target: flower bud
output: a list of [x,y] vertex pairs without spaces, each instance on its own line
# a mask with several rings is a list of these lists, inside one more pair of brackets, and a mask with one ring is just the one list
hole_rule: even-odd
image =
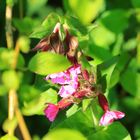
[[110,110],[109,109],[109,107],[108,102],[106,98],[103,94],[99,94],[98,96],[98,100],[101,107],[104,111]]
[[84,79],[88,81],[89,79],[89,74],[87,70],[85,68],[82,72],[82,75]]
[[71,99],[67,98],[65,98],[61,99],[58,103],[58,105],[59,109],[63,109],[69,106],[73,103]]

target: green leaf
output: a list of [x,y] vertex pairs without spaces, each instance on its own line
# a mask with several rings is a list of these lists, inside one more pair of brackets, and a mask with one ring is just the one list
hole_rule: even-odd
[[91,103],[91,101],[94,99],[84,99],[82,102],[82,108],[84,112],[87,108],[88,108]]
[[140,1],[138,0],[131,0],[132,4],[135,8],[140,8]]
[[126,12],[124,10],[120,10],[119,9],[115,10],[111,10],[104,13],[101,18],[101,23],[108,29],[112,32],[116,34],[118,34],[122,32],[127,28],[128,24],[128,20]]
[[122,53],[121,54],[117,63],[112,73],[110,81],[110,87],[113,87],[114,86],[119,82],[121,74],[124,74],[122,73],[125,68],[125,67],[128,63],[129,62],[131,57],[128,53],[124,52]]
[[42,138],[42,140],[88,140],[83,136],[85,135],[83,135],[78,131],[70,129],[66,129],[62,128],[64,129],[58,129],[54,131],[49,132],[49,133]]
[[40,38],[40,39],[52,33],[53,30],[57,22],[59,22],[59,17],[56,13],[53,13],[49,14],[43,22],[42,25],[35,29],[34,32],[29,36],[32,38]]
[[13,70],[7,70],[9,71],[4,71],[2,75],[2,81],[7,88],[9,89],[13,89],[17,90],[19,87],[20,82],[19,75]]
[[35,28],[40,22],[38,20],[30,18],[31,17],[26,17],[22,19],[15,18],[13,19],[13,23],[14,27],[18,30],[20,34],[26,34],[27,35],[31,34],[31,31],[32,33]]
[[114,45],[113,44],[112,53],[114,55],[119,55],[121,53],[122,49],[122,45],[124,42],[124,35],[125,34],[121,33],[120,34],[116,36],[116,41]]
[[28,4],[27,9],[27,11],[26,11],[29,16],[30,14],[30,16],[35,13],[39,11],[39,9],[40,11],[42,7],[46,4],[48,0],[27,0],[27,6]]
[[118,140],[131,140],[131,138],[128,132],[123,126],[124,125],[122,125],[118,122],[114,122],[114,123],[108,126],[104,127],[96,132],[97,133],[92,133],[92,134],[88,136],[88,140],[94,140],[92,139],[99,140],[97,139],[104,140],[113,140],[111,139]]
[[37,54],[30,60],[29,64],[29,68],[31,71],[41,75],[45,75],[59,72],[66,70],[70,65],[70,62],[65,58],[67,57],[58,54],[54,54],[49,52],[42,52]]
[[19,139],[14,136],[6,134],[6,135],[0,138],[0,140],[17,140]]
[[137,45],[137,40],[134,38],[133,38],[129,40],[123,45],[123,49],[127,51],[130,51],[135,49]]
[[64,118],[64,114],[61,115],[59,112],[59,114],[54,122],[52,123],[51,128],[51,129],[64,128],[69,128],[74,130],[78,130],[85,135],[89,135],[90,133],[94,133],[93,124],[92,116],[90,111],[88,110],[87,110],[84,112],[83,112],[80,110],[78,110],[78,111],[69,117],[68,118]]
[[27,85],[22,85],[19,90],[19,94],[18,92],[19,96],[19,100],[23,103],[27,103],[31,101],[37,97],[40,93],[41,91],[37,88],[36,88],[33,86],[29,85],[25,84]]
[[[68,25],[70,28],[70,30],[75,30],[77,32],[81,32],[79,34],[81,34],[81,33],[85,35],[87,34],[87,30],[85,26],[80,22],[78,18],[71,16],[66,16],[65,20]],[[76,33],[77,34],[78,36],[78,33]]]
[[[75,113],[75,114],[64,120],[64,119],[56,125],[55,126],[52,130],[57,130],[59,128],[69,128],[74,130],[78,130],[85,136],[90,140],[101,138],[99,139],[104,140],[108,140],[107,137],[110,140],[114,138],[114,139],[119,140],[124,138],[124,140],[131,140],[130,136],[127,131],[120,123],[116,122],[108,126],[104,127],[98,127],[96,130],[92,127],[94,127],[92,120],[92,115],[89,113],[92,113],[88,110],[85,112],[83,112],[79,110],[79,111]],[[53,126],[55,123],[54,121]],[[58,117],[57,119],[59,119]],[[114,131],[115,130],[117,131]]]
[[98,46],[92,42],[90,42],[87,52],[87,54],[93,58],[95,60],[93,61],[92,62],[93,67],[94,66],[98,66],[96,65],[100,64],[105,61],[111,58],[112,56],[111,52],[107,49],[105,48],[101,48],[103,47]]
[[95,1],[87,0],[67,0],[65,3],[66,8],[68,8],[69,7],[72,12],[79,18],[82,23],[87,24],[91,22],[92,20],[96,18],[96,17],[103,8],[104,6],[104,0],[93,0]]
[[50,88],[50,89],[42,93],[34,99],[28,103],[25,103],[25,105],[22,109],[23,114],[28,116],[37,114],[40,115],[44,114],[43,112],[45,108],[47,105],[44,104],[48,103],[51,103],[56,104],[57,102],[57,95],[56,91]]
[[100,72],[101,70],[101,77],[105,76],[106,75],[107,84],[107,88],[110,88],[110,81],[112,73],[116,65],[118,60],[118,56],[116,56],[112,57],[112,58],[108,60],[103,62],[102,64],[98,65],[98,71]]
[[78,111],[78,105],[74,104],[72,107],[69,107],[71,108],[66,111],[66,116],[69,117]]
[[140,71],[140,40],[137,45],[137,53],[136,57],[137,61],[137,66]]
[[96,28],[90,32],[90,42],[92,40],[95,44],[99,46],[104,48],[109,49],[109,45],[110,45],[115,42],[116,37],[115,34],[102,25],[103,24],[99,22],[98,24],[97,22],[98,27],[97,25],[97,28]]
[[120,78],[120,82],[124,89],[125,90],[131,94],[131,95],[135,96],[137,93],[137,80],[138,74],[136,72],[129,68],[130,69],[128,69],[124,72]]

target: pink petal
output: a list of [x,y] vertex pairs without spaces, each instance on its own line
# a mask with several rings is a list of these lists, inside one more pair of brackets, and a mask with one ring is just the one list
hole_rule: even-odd
[[64,85],[66,86],[62,86],[60,89],[58,94],[60,94],[60,96],[64,98],[68,97],[73,94],[76,90],[73,86],[69,85]]
[[110,112],[114,118],[114,119],[118,120],[116,119],[120,119],[124,117],[126,115],[122,112],[118,111],[110,111]]
[[79,74],[81,73],[81,65],[75,65],[77,66],[73,66],[69,68],[70,73],[74,73],[72,72]]
[[100,125],[104,125],[103,126],[110,124],[115,120],[117,120],[122,118],[126,115],[122,112],[118,111],[106,111],[104,115],[101,117],[100,121]]
[[69,73],[70,72],[72,79],[77,79],[78,78],[78,74],[82,73],[81,72],[81,65],[75,65],[77,66],[73,66],[68,69]]
[[64,84],[69,84],[70,82],[70,75],[69,74],[64,72],[59,72],[61,73],[56,73],[48,75],[45,79],[47,79],[45,80],[51,79],[52,82],[55,83],[63,85]]
[[60,108],[56,105],[52,104],[47,104],[49,105],[45,108],[44,112],[46,116],[51,122],[54,121],[58,113],[59,109]]

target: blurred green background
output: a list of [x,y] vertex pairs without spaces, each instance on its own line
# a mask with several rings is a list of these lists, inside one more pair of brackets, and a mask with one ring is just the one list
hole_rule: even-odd
[[[85,51],[83,52],[95,60],[90,62],[94,67],[105,61],[108,65],[113,56],[119,56],[119,58],[113,69],[104,70],[110,73],[110,77],[108,87],[108,98],[112,109],[118,109],[126,113],[126,115],[122,122],[129,132],[133,140],[140,140],[140,0],[62,0],[13,0],[8,0],[8,3],[13,3],[13,13],[12,26],[14,41],[18,39],[22,45],[21,52],[21,57],[18,61],[17,68],[19,67],[19,70],[16,75],[18,80],[15,80],[15,74],[6,70],[10,67],[13,55],[11,50],[6,50],[5,19],[5,15],[6,1],[2,1],[0,1],[0,136],[4,135],[7,131],[6,125],[5,121],[7,117],[8,91],[12,83],[15,83],[14,87],[18,90],[19,105],[21,109],[30,132],[34,140],[42,139],[47,132],[51,124],[44,116],[36,114],[41,114],[40,111],[46,99],[43,95],[39,97],[39,94],[48,89],[48,85],[45,84],[41,76],[36,76],[26,69],[30,59],[35,53],[28,51],[36,45],[39,39],[35,38],[30,39],[29,37],[32,32],[39,29],[38,28],[49,13],[54,12],[62,16],[69,15],[79,18],[80,24],[75,24],[75,28],[81,25],[84,27],[88,28],[88,34],[83,35],[79,40],[81,39],[81,48]],[[20,137],[19,129],[17,126],[15,133]],[[69,22],[73,21],[71,18]],[[38,96],[40,100],[37,100]],[[67,130],[65,130],[68,134]]]

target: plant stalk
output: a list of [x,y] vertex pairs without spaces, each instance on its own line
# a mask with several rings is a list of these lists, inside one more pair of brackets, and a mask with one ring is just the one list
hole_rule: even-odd
[[96,131],[96,129],[99,125],[97,117],[96,113],[97,115],[98,113],[96,106],[98,105],[94,102],[97,102],[95,101],[96,100],[92,101],[92,103],[90,107],[92,113],[93,125],[95,129]]
[[12,23],[12,6],[8,5],[6,7],[6,12],[5,17],[6,15],[5,19],[6,17],[6,37],[7,47],[9,48],[13,48],[13,43],[14,45],[13,41],[13,37],[12,28],[11,21]]
[[[22,135],[25,140],[31,140],[31,137],[28,130],[26,126],[26,124],[22,115],[22,113],[21,113],[19,108],[18,107],[18,101],[17,94],[15,89],[11,89],[9,90],[8,99],[8,119],[11,120],[13,119],[15,115],[16,115],[18,122],[19,127],[21,131]],[[7,4],[6,7],[6,12],[5,16],[6,14],[5,20],[6,18],[6,36],[7,48],[12,49],[14,45],[13,40],[12,25],[11,26],[12,16],[12,6],[11,6]],[[14,69],[16,69],[18,58],[20,50],[20,47],[17,40],[16,44],[15,49],[14,61],[12,67]],[[13,135],[14,133],[12,129],[9,129],[8,133],[9,135]]]

